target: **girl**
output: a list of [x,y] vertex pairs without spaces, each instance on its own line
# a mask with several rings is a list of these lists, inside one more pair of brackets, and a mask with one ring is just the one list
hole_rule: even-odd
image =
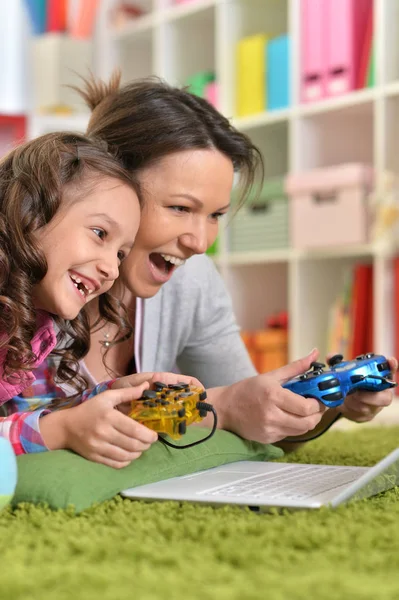
[[[118,276],[120,265],[130,251],[139,226],[140,210],[137,183],[106,149],[106,144],[68,133],[45,135],[12,151],[0,163],[0,404],[6,417],[0,418],[0,436],[9,438],[16,454],[67,447],[90,459],[115,467],[124,467],[157,440],[158,435],[113,408],[139,397],[154,377],[152,373],[139,376],[124,389],[112,389],[113,381],[81,394],[88,384],[78,372],[78,362],[87,352],[90,340],[89,323],[84,309],[89,302],[98,297],[98,316],[101,321],[113,323],[118,338],[129,331],[114,299],[107,293]],[[59,366],[48,368],[45,360],[57,343],[55,323],[61,348],[57,349]],[[195,379],[160,373],[157,378],[173,384],[178,379],[199,384]],[[63,395],[55,380],[76,392],[65,404],[57,398]],[[61,412],[52,409],[66,406],[75,407]],[[97,393],[110,389],[97,398]],[[39,397],[33,397],[33,389]]]
[[[120,265],[129,253],[138,229],[140,214],[137,183],[105,148],[105,144],[65,132],[42,136],[11,151],[0,163],[0,405],[7,416],[0,419],[0,435],[9,438],[16,454],[47,449],[43,437],[50,438],[51,422],[47,416],[46,404],[54,398],[55,389],[47,389],[38,409],[32,413],[31,388],[40,371],[40,366],[57,344],[56,325],[60,342],[68,336],[68,343],[57,351],[60,361],[56,376],[63,383],[73,382],[78,393],[86,387],[83,378],[78,376],[78,362],[87,352],[89,345],[89,323],[82,310],[89,301],[101,295],[98,307],[102,319],[109,319],[119,331],[122,325],[119,309],[108,292],[118,275]],[[141,433],[144,448],[157,437],[142,426],[128,428],[132,421],[110,407],[139,397],[148,384],[144,383],[136,387],[104,395],[102,419],[117,434],[122,419],[127,435]],[[113,454],[105,447],[103,454],[105,461]],[[95,394],[109,387],[102,385],[93,390]],[[72,447],[67,439],[63,439],[64,447]],[[46,370],[40,374],[46,379]]]

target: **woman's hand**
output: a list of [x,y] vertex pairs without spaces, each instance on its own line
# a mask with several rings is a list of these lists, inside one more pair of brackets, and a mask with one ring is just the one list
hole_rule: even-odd
[[63,448],[70,449],[90,460],[115,468],[123,468],[136,459],[158,439],[157,434],[146,427],[114,409],[125,404],[129,404],[134,400],[140,398],[144,390],[149,388],[148,383],[142,383],[141,385],[124,389],[109,390],[102,393],[73,408],[56,411],[46,415],[40,419],[40,431],[45,443],[50,450]]
[[[220,428],[226,429],[235,433],[246,439],[266,443],[273,443],[288,437],[303,435],[314,429],[319,423],[326,409],[323,404],[312,398],[304,398],[282,387],[283,383],[293,377],[301,374],[310,368],[311,362],[317,360],[318,353],[316,349],[307,356],[272,372],[256,376],[225,387],[208,390],[208,401],[212,403],[218,415]],[[207,416],[200,424],[207,426],[211,423],[211,417]]]
[[[391,404],[394,397],[394,388],[391,388],[377,393],[359,390],[352,394],[346,396],[344,403],[340,408],[342,415],[348,419],[359,423],[371,421],[384,408]],[[392,375],[394,381],[398,367],[398,362],[393,356],[388,359]]]

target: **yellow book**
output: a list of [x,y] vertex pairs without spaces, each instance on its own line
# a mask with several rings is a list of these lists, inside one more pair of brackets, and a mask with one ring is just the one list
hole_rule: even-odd
[[257,34],[240,40],[237,45],[236,57],[237,63],[236,92],[236,109],[238,117],[263,112],[266,108],[266,52],[268,36],[265,34]]

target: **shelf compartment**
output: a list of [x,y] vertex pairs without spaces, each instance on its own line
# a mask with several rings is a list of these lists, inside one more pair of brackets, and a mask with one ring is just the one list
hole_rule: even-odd
[[267,316],[288,309],[288,266],[286,261],[261,265],[233,266],[228,272],[225,277],[226,284],[232,296],[234,310],[241,327],[245,330],[264,329]]

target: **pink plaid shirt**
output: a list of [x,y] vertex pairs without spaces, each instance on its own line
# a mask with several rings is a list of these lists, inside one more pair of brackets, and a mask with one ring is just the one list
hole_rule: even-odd
[[38,310],[37,317],[37,324],[38,328],[31,342],[32,348],[37,357],[33,372],[22,371],[16,374],[10,382],[3,379],[3,368],[5,357],[5,351],[0,349],[0,411],[5,416],[0,416],[0,436],[8,439],[17,455],[27,453],[44,451],[48,450],[41,435],[39,426],[40,418],[53,410],[64,408],[83,402],[109,388],[113,381],[99,384],[93,390],[88,390],[81,396],[68,399],[62,389],[55,384],[56,367],[48,356],[56,344],[56,337],[51,316]]

